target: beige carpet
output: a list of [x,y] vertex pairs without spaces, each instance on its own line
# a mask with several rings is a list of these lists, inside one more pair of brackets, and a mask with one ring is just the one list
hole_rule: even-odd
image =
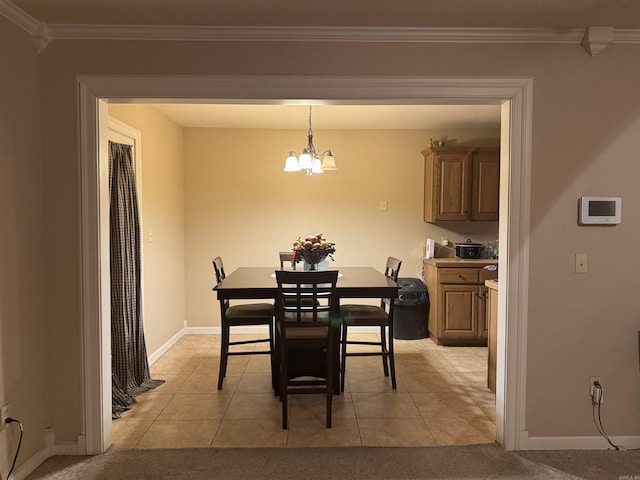
[[640,452],[576,451],[542,452],[506,452],[496,445],[477,445],[457,447],[394,448],[357,447],[345,448],[267,449],[183,449],[161,450],[111,450],[102,455],[91,457],[58,456],[50,458],[28,476],[26,480],[47,479],[101,479],[169,479],[173,480],[220,479],[228,480],[305,479],[430,480],[573,480],[577,479],[600,480],[618,480],[640,474]]

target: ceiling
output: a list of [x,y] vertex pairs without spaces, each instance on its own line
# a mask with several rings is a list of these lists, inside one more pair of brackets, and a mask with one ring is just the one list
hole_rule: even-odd
[[[498,128],[500,124],[500,105],[314,105],[312,109],[312,124],[314,129],[379,129]],[[308,128],[309,110],[308,105],[237,105],[201,104],[151,104],[179,125],[186,127],[219,128],[263,128],[286,129],[304,129]]]

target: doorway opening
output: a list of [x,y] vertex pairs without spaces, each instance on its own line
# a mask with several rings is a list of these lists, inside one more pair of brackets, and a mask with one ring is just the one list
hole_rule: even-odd
[[499,304],[499,346],[496,401],[496,440],[507,449],[518,449],[519,432],[524,430],[524,398],[526,346],[526,300],[529,199],[529,165],[531,80],[526,78],[477,80],[409,78],[229,77],[192,78],[174,77],[107,77],[79,77],[81,130],[82,232],[83,243],[82,272],[83,279],[82,312],[84,366],[85,444],[83,449],[87,454],[103,453],[110,444],[110,383],[109,304],[101,299],[108,298],[108,286],[102,281],[104,254],[100,247],[100,239],[104,218],[100,207],[102,192],[99,180],[102,167],[97,160],[101,125],[106,125],[107,102],[112,99],[157,103],[170,100],[218,103],[236,103],[241,100],[253,102],[280,103],[292,98],[299,102],[311,98],[337,103],[377,104],[470,103],[498,103],[502,105],[501,157],[506,160],[501,174],[500,237],[501,252],[500,277],[506,287]]

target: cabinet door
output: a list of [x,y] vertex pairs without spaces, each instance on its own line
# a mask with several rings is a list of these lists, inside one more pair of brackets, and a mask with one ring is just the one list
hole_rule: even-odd
[[498,221],[499,217],[499,185],[500,181],[499,174],[499,149],[495,148],[479,148],[474,151],[472,158],[472,177],[471,209],[470,216],[471,220],[482,221]]
[[488,291],[488,287],[484,286],[478,286],[477,298],[478,302],[477,319],[478,331],[477,333],[480,338],[488,338],[489,320],[487,315]]
[[476,338],[478,333],[478,327],[477,323],[478,309],[477,296],[478,290],[478,286],[454,285],[446,285],[441,285],[440,299],[443,310],[443,316],[442,335],[454,339]]
[[434,200],[434,221],[456,221],[469,219],[469,197],[470,175],[470,157],[468,153],[440,152],[434,158],[435,191]]

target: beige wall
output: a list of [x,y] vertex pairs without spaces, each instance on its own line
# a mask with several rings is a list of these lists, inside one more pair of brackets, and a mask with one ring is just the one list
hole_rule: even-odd
[[[227,273],[241,265],[278,266],[277,252],[289,250],[296,237],[321,232],[336,243],[333,266],[373,266],[382,271],[389,255],[403,260],[400,276],[414,277],[417,265],[423,254],[426,236],[439,238],[444,234],[453,241],[463,241],[470,235],[477,241],[497,239],[497,223],[462,224],[454,231],[422,222],[423,206],[424,159],[420,152],[425,149],[429,138],[441,138],[446,135],[450,143],[484,146],[499,144],[499,129],[452,130],[314,130],[314,141],[321,149],[332,148],[339,170],[309,177],[302,173],[282,172],[287,151],[300,150],[306,143],[306,129],[295,130],[205,129],[187,128],[185,132],[185,161],[187,296],[187,311],[189,327],[219,325],[219,309],[211,288],[215,285],[211,264],[212,257],[223,256]],[[380,200],[388,201],[388,211],[380,212]]]
[[[184,201],[183,156],[183,129],[152,107],[141,105],[109,104],[109,115],[141,131],[142,167],[142,190],[141,194],[144,297],[144,317],[147,351],[151,354],[157,350],[182,328],[185,320]],[[149,232],[153,234],[149,242]]]
[[[382,270],[387,256],[393,255],[404,260],[401,276],[415,276],[416,267],[423,254],[425,238],[446,236],[453,241],[462,241],[471,235],[475,241],[496,240],[496,223],[464,223],[454,230],[422,222],[423,188],[423,151],[429,138],[447,138],[450,143],[483,146],[498,145],[498,129],[374,131],[316,131],[316,144],[331,147],[338,157],[339,171],[309,178],[302,174],[285,174],[282,169],[286,152],[306,141],[306,130],[203,129],[181,128],[150,106],[110,103],[108,114],[142,131],[142,194],[145,300],[145,329],[149,354],[153,353],[183,327],[182,320],[186,319],[189,327],[210,327],[220,324],[217,301],[211,289],[214,285],[211,263],[213,256],[222,255],[228,272],[241,265],[276,266],[278,251],[290,249],[293,239],[320,229],[338,243],[335,265],[373,265]],[[381,213],[377,207],[381,199],[388,202],[390,210]],[[153,234],[153,242],[148,242],[149,229]]]
[[[2,287],[3,373],[6,377],[5,330],[19,331],[25,348],[12,341],[9,347],[12,369],[19,369],[28,386],[2,379],[6,397],[15,405],[32,405],[24,415],[33,423],[33,438],[41,437],[47,423],[54,427],[59,440],[73,441],[82,430],[79,297],[78,186],[76,79],[77,74],[248,75],[326,75],[329,64],[333,76],[531,76],[533,80],[531,219],[527,354],[526,431],[533,436],[597,436],[587,392],[588,376],[601,375],[606,392],[605,419],[609,435],[640,435],[640,383],[637,338],[640,314],[635,282],[640,253],[636,246],[640,225],[635,221],[640,204],[637,185],[640,165],[636,160],[640,145],[640,68],[637,45],[615,43],[594,59],[576,45],[456,45],[419,43],[367,44],[351,43],[54,41],[39,56],[39,72],[35,68],[33,51],[26,52],[29,42],[9,28],[2,30],[12,48],[9,59],[20,64],[20,80],[4,68],[0,77],[5,82],[15,79],[15,88],[4,90],[10,116],[26,115],[26,122],[15,126],[3,118],[2,124],[18,130],[17,137],[2,131],[3,138],[20,139],[14,146],[10,169],[28,168],[13,191],[24,198],[9,224],[30,229],[21,243],[5,232],[11,262],[23,258],[29,268],[14,263],[8,273],[23,282],[17,291],[26,296],[11,305],[15,316],[5,321],[5,301],[17,288],[4,279]],[[587,194],[608,194],[623,196],[623,224],[612,228],[578,227],[576,223],[577,198]],[[36,88],[35,75],[41,84],[42,171],[36,146],[26,143],[37,129],[37,107],[28,102]],[[589,273],[577,276],[573,271],[576,251],[589,254]],[[340,232],[330,225],[326,233],[338,236],[340,251],[346,252],[350,240],[339,238]],[[295,233],[324,225],[300,224],[290,230]],[[41,362],[47,363],[48,390],[33,392],[46,383]],[[32,303],[44,291],[45,307]],[[16,105],[17,99],[25,99],[27,108]],[[28,339],[21,335],[30,320]],[[232,253],[230,266],[241,263]],[[46,313],[46,342],[36,336],[44,333]],[[44,262],[37,261],[44,244]],[[44,222],[38,209],[42,199]],[[2,176],[2,186],[13,185]],[[44,241],[36,239],[44,228]],[[269,250],[280,247],[279,238]]]
[[[26,431],[20,452],[19,463],[30,457],[43,445],[45,428],[50,424],[49,391],[56,386],[49,383],[48,358],[48,333],[55,329],[55,325],[48,322],[45,305],[44,235],[42,193],[43,180],[41,152],[38,57],[27,34],[0,16],[0,169],[0,405],[10,404],[10,415],[24,423]],[[18,440],[19,429],[15,424],[0,433],[0,477],[6,478]]]

